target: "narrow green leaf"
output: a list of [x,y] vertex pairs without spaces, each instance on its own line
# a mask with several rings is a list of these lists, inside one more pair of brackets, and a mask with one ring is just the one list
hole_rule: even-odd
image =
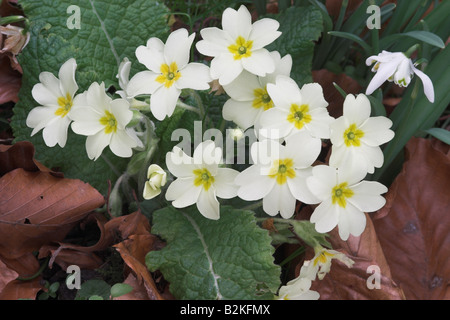
[[382,48],[386,48],[396,41],[400,40],[405,37],[409,37],[429,44],[435,46],[439,48],[445,48],[445,45],[441,38],[432,32],[418,30],[416,31],[412,31],[404,33],[400,33],[391,35],[380,40],[380,45]]
[[446,130],[442,128],[430,128],[432,129],[425,130],[425,132],[440,140],[445,143],[450,145],[450,131]]
[[366,54],[370,54],[371,50],[371,47],[362,39],[358,36],[354,34],[345,32],[335,31],[329,31],[328,34],[339,37],[354,41],[355,42],[358,44],[365,50]]

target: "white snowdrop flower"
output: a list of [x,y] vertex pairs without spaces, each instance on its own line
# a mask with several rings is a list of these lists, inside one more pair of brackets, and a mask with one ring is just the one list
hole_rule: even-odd
[[300,89],[294,80],[285,76],[277,76],[275,84],[268,83],[267,90],[274,104],[274,107],[262,113],[260,117],[260,134],[271,139],[276,139],[285,138],[299,131],[307,131],[311,137],[328,139],[330,136],[330,130],[329,125],[335,120],[329,114],[327,110],[328,104],[324,98],[322,87],[317,83],[312,83],[306,84]]
[[122,99],[126,99],[130,104],[131,108],[141,109],[149,105],[144,102],[138,100],[128,93],[129,76],[131,68],[131,61],[125,57],[119,65],[117,77],[119,86],[121,90],[117,90],[116,92]]
[[386,81],[394,82],[396,84],[402,87],[407,87],[409,84],[414,74],[416,74],[422,81],[424,89],[424,92],[429,101],[433,103],[435,98],[433,84],[429,77],[415,66],[411,60],[403,52],[389,52],[383,50],[381,53],[375,56],[371,56],[366,59],[366,65],[369,66],[375,62],[372,71],[376,73],[369,84],[366,90],[367,95],[371,94]]
[[43,128],[43,138],[46,145],[53,148],[57,143],[60,147],[64,147],[67,141],[68,128],[72,120],[70,115],[77,104],[75,97],[78,86],[75,79],[75,73],[77,65],[75,59],[71,58],[62,65],[57,78],[50,72],[41,72],[39,76],[40,83],[35,84],[32,90],[32,96],[41,105],[32,109],[28,115],[26,121],[27,126],[33,129],[31,137]]
[[241,5],[238,11],[228,7],[223,13],[222,18],[222,30],[215,27],[205,28],[200,31],[203,40],[199,41],[196,45],[197,50],[204,55],[213,57],[211,64],[211,75],[213,79],[217,79],[221,85],[229,85],[244,70],[259,76],[264,76],[268,73],[272,73],[275,69],[274,63],[268,51],[264,47],[276,40],[281,34],[278,30],[279,24],[276,20],[268,18],[264,18],[257,21],[252,24],[251,14],[245,6]]
[[102,153],[105,147],[109,146],[112,152],[119,157],[132,157],[132,149],[142,145],[134,130],[126,127],[133,117],[133,113],[127,100],[123,99],[113,99],[106,94],[104,83],[99,84],[94,82],[84,94],[78,96],[80,106],[72,111],[72,118],[74,121],[71,126],[73,131],[78,134],[87,136],[86,143],[87,154],[90,159],[97,160]]
[[222,114],[225,120],[232,121],[245,130],[250,127],[258,124],[261,114],[265,111],[273,107],[273,102],[267,90],[267,83],[275,83],[276,76],[281,75],[289,76],[292,65],[292,58],[289,54],[281,58],[279,52],[275,51],[270,53],[275,63],[275,71],[263,77],[252,74],[244,70],[233,82],[228,85],[223,86],[224,90],[231,98],[224,103]]
[[336,168],[324,165],[319,165],[312,168],[312,176],[307,178],[307,185],[313,194],[320,200],[320,204],[316,207],[310,219],[311,223],[315,223],[316,232],[325,233],[331,231],[334,227],[338,226],[338,231],[342,240],[346,241],[351,233],[354,236],[359,236],[364,231],[366,224],[366,217],[364,212],[373,212],[383,207],[386,201],[381,195],[389,190],[379,182],[371,181],[361,181],[367,173],[364,167],[350,166]]
[[208,66],[201,63],[189,63],[190,51],[195,35],[195,34],[188,35],[187,29],[178,29],[170,34],[165,44],[159,38],[153,37],[148,40],[146,46],[139,46],[136,50],[136,56],[139,62],[143,64],[147,67],[148,71],[139,72],[132,77],[127,86],[127,91],[128,95],[134,97],[145,94],[151,94],[150,101],[150,109],[156,119],[162,120],[167,116],[171,116],[175,108],[182,89],[206,90],[210,88],[209,84],[212,80],[210,76]]
[[330,125],[331,131],[332,152],[329,160],[329,164],[334,167],[338,167],[346,163],[352,163],[356,165],[364,165],[368,173],[373,173],[375,169],[381,167],[384,162],[384,156],[382,151],[380,145],[390,141],[394,136],[394,132],[389,128],[393,125],[391,120],[382,116],[374,117],[370,117],[371,108],[369,99],[363,94],[356,95],[356,97],[350,94],[346,96],[343,107],[343,115],[337,119]]
[[172,201],[172,205],[177,208],[183,208],[195,204],[201,214],[207,218],[215,220],[220,219],[220,205],[216,197],[224,199],[229,199],[236,196],[237,187],[233,182],[239,171],[228,168],[218,167],[222,160],[222,148],[216,147],[214,141],[208,140],[199,144],[194,151],[193,157],[188,156],[179,148],[175,146],[172,152],[166,153],[166,164],[169,170],[177,179],[170,184],[166,192],[166,200]]
[[144,199],[149,200],[157,196],[161,193],[161,188],[166,184],[167,180],[167,174],[159,165],[155,164],[151,164],[148,169],[147,174],[148,179],[145,183],[144,187],[143,194]]
[[240,173],[236,179],[236,183],[239,187],[237,195],[241,198],[248,201],[263,199],[263,210],[269,215],[274,216],[279,213],[283,218],[288,219],[294,214],[295,210],[296,200],[310,204],[319,202],[319,200],[311,193],[306,184],[306,180],[311,174],[313,162],[317,159],[321,149],[321,143],[320,139],[311,138],[306,132],[301,132],[286,139],[286,145],[282,145],[274,140],[267,139],[254,143],[251,148],[251,155],[254,164]]
[[320,294],[316,291],[310,290],[312,282],[311,280],[301,275],[300,276],[288,282],[285,286],[281,286],[278,293],[278,300],[317,300],[320,298]]

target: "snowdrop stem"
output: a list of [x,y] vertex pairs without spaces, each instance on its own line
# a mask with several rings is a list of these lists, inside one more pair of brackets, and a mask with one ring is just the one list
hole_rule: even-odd
[[411,47],[405,52],[404,53],[407,58],[410,58],[413,52],[414,52],[421,46],[418,44],[416,44]]

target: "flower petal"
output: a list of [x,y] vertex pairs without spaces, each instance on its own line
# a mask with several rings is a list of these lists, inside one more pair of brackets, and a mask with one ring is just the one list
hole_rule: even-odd
[[55,95],[54,89],[53,91],[49,89],[41,83],[38,83],[33,86],[32,91],[32,95],[35,100],[42,106],[58,106],[57,101],[57,100],[60,96]]
[[264,197],[271,191],[275,184],[275,179],[272,179],[267,176],[261,174],[261,169],[259,165],[252,165],[237,175],[235,182],[239,187],[237,194],[240,198],[244,200],[251,201],[258,200]]
[[127,87],[127,92],[128,96],[133,97],[140,96],[138,95],[152,94],[159,88],[164,85],[156,81],[158,74],[154,72],[150,71],[143,71],[135,74],[130,80]]
[[200,194],[203,188],[201,187],[196,187],[194,184],[194,180],[193,176],[188,178],[179,178],[172,182],[168,187],[166,191],[166,199],[169,201],[173,201],[172,205],[177,208],[183,208],[191,205],[197,202]]
[[306,184],[310,190],[318,199],[323,201],[331,197],[331,192],[333,188],[337,183],[337,172],[335,168],[329,166],[323,165],[318,165],[312,168],[312,176],[307,178]]
[[99,119],[103,116],[97,112],[93,109],[88,107],[80,107],[71,111],[71,117],[74,121],[71,126],[73,131],[78,134],[83,135],[90,136],[88,135],[93,135],[104,129],[104,125],[101,124]]
[[149,70],[159,74],[161,65],[166,63],[164,57],[164,44],[159,38],[153,37],[147,41],[146,46],[140,46],[137,48],[135,53],[137,58],[140,63],[145,65]]
[[106,146],[108,146],[110,142],[111,136],[106,134],[102,131],[101,131],[93,135],[91,135],[87,137],[86,142],[86,149],[88,156],[91,160],[93,159],[94,161],[98,159],[102,153],[102,152]]
[[72,98],[78,89],[78,86],[75,80],[75,73],[77,65],[75,59],[71,58],[62,65],[59,71],[60,88],[62,93],[65,95],[68,93]]
[[382,116],[376,117],[371,117],[366,120],[360,128],[364,132],[364,136],[360,140],[370,146],[378,146],[382,144],[386,143],[391,140],[395,135],[393,131],[389,129],[393,124],[391,120],[387,118]]
[[370,101],[368,99],[364,94],[359,94],[355,97],[353,94],[348,94],[344,100],[343,109],[343,115],[347,120],[351,124],[355,123],[358,128],[365,120],[366,120],[370,117],[371,109]]
[[183,89],[188,88],[196,90],[206,90],[210,88],[209,82],[213,81],[210,76],[210,72],[209,67],[201,63],[190,63],[183,68],[180,72],[181,76],[175,83],[176,87],[179,89]]
[[341,239],[345,241],[348,240],[350,234],[356,237],[361,235],[365,228],[366,224],[366,218],[365,214],[351,204],[347,204],[346,209],[337,206],[339,212],[339,216],[338,231]]
[[286,138],[286,156],[293,159],[294,161],[295,168],[306,168],[311,166],[317,159],[321,151],[322,145],[321,139],[311,137],[309,133],[304,131],[300,131],[294,134],[293,134]]
[[196,47],[199,52],[204,55],[209,56],[215,57],[223,53],[229,53],[228,46],[233,43],[235,39],[231,39],[230,35],[229,35],[224,31],[218,28],[214,27],[210,27],[199,30],[203,39],[196,43]]
[[339,207],[332,205],[331,198],[324,201],[316,207],[310,219],[311,223],[315,223],[315,230],[321,233],[325,233],[330,231],[338,224],[339,220],[339,215],[338,211],[336,207]]
[[189,36],[187,29],[181,28],[170,33],[164,47],[164,55],[166,63],[169,65],[174,62],[176,62],[179,69],[184,68],[188,64],[190,56],[190,50],[195,37],[195,32]]
[[321,85],[317,83],[306,83],[308,84],[304,84],[300,90],[300,92],[302,99],[302,103],[306,104],[308,105],[310,110],[318,108],[325,108],[328,106],[328,102],[325,99],[323,94],[323,90]]
[[137,146],[136,140],[129,136],[125,130],[118,130],[116,133],[112,134],[110,145],[109,145],[112,152],[116,155],[120,157],[126,158],[131,157],[133,153],[132,148]]
[[257,89],[263,88],[260,83],[257,76],[249,72],[244,70],[234,81],[227,85],[223,86],[223,87],[226,92],[233,100],[240,101],[252,101],[255,99],[255,95],[254,91]]
[[308,204],[316,204],[320,202],[320,201],[311,191],[308,186],[306,182],[308,177],[312,176],[312,168],[306,169],[296,169],[296,175],[293,179],[288,179],[287,181],[290,191],[295,198],[303,203]]
[[251,102],[245,101],[236,101],[232,99],[228,99],[223,106],[222,113],[225,120],[231,121],[235,122],[238,126],[244,130],[254,125],[260,114],[261,110],[253,107]]
[[278,30],[280,23],[276,20],[268,18],[264,18],[258,20],[253,23],[251,32],[249,37],[253,42],[253,49],[259,49],[264,47],[276,40],[282,34]]
[[52,73],[44,71],[39,74],[39,79],[41,84],[52,93],[53,96],[58,98],[59,97],[63,96],[63,94],[60,89],[60,82]]
[[71,120],[67,117],[62,118],[58,117],[59,118],[54,118],[51,122],[47,123],[47,124],[43,130],[43,138],[47,146],[52,147],[58,144],[62,149],[65,145],[67,140],[67,133]]
[[231,53],[224,53],[212,59],[210,69],[212,79],[218,79],[220,84],[223,86],[230,84],[232,81],[236,79],[243,70],[243,68],[241,60],[235,60]]
[[332,143],[333,147],[340,147],[343,143],[344,145],[344,133],[346,130],[350,125],[346,117],[342,116],[334,120],[330,125],[330,139]]
[[286,219],[291,218],[295,211],[296,200],[291,193],[287,184],[280,185],[276,184],[272,189],[263,199],[263,209],[268,215],[274,216],[280,213],[281,216]]
[[263,48],[263,49],[256,50],[252,52],[251,56],[246,58],[242,58],[242,64],[244,69],[256,75],[261,76],[265,76],[275,71],[275,65],[273,60],[270,54],[267,50]]
[[33,128],[31,135],[32,136],[42,129],[51,121],[55,118],[55,112],[57,109],[57,107],[34,107],[28,114],[26,121],[26,125],[31,128]]
[[237,11],[231,8],[226,8],[222,15],[222,29],[226,32],[235,40],[240,36],[244,38],[244,39],[248,39],[251,31],[252,30],[251,17],[250,13],[247,8],[242,4]]
[[261,128],[259,132],[262,136],[272,139],[279,139],[288,136],[292,131],[295,126],[287,121],[288,113],[281,109],[276,107],[263,112],[260,118],[260,126]]
[[352,197],[347,200],[360,210],[364,212],[373,212],[379,210],[386,204],[386,199],[380,195],[388,191],[387,187],[382,184],[378,182],[372,181],[363,181],[351,187],[354,193]]
[[398,63],[396,60],[384,63],[380,63],[379,67],[377,71],[367,87],[365,93],[366,95],[370,95],[395,73]]
[[310,123],[305,123],[305,127],[310,133],[314,137],[324,139],[330,139],[330,125],[334,122],[334,118],[330,116],[326,108],[317,108],[310,111],[311,119]]
[[229,168],[219,168],[215,176],[214,175],[215,182],[214,180],[214,185],[216,192],[217,197],[225,199],[229,199],[237,196],[237,191],[238,187],[235,183],[235,179],[239,173],[239,172],[233,169]]
[[150,100],[150,108],[152,113],[158,121],[162,121],[167,116],[171,116],[176,106],[176,104],[181,92],[181,90],[172,85],[169,89],[164,86],[161,87],[152,94]]
[[176,177],[180,178],[189,177],[194,177],[193,171],[198,168],[194,163],[193,158],[186,155],[179,147],[174,147],[172,152],[168,152],[166,155],[166,163],[167,167],[172,174]]
[[433,84],[430,78],[424,73],[420,70],[414,67],[413,68],[414,73],[422,80],[422,81],[424,89],[424,92],[426,96],[431,103],[434,103],[435,97]]
[[220,206],[218,201],[215,195],[214,188],[210,188],[207,192],[204,188],[202,188],[198,198],[197,203],[197,207],[200,213],[205,217],[209,219],[216,220],[220,219]]

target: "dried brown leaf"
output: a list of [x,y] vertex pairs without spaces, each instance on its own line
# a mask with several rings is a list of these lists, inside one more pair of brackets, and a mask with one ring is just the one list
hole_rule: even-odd
[[442,144],[438,144],[439,150],[431,139],[412,138],[407,145],[404,165],[402,170],[393,183],[387,195],[388,201],[385,207],[378,212],[374,224],[384,252],[391,269],[393,278],[402,288],[407,299],[450,299],[450,200],[449,196],[450,184],[450,163],[449,146],[444,150]]

